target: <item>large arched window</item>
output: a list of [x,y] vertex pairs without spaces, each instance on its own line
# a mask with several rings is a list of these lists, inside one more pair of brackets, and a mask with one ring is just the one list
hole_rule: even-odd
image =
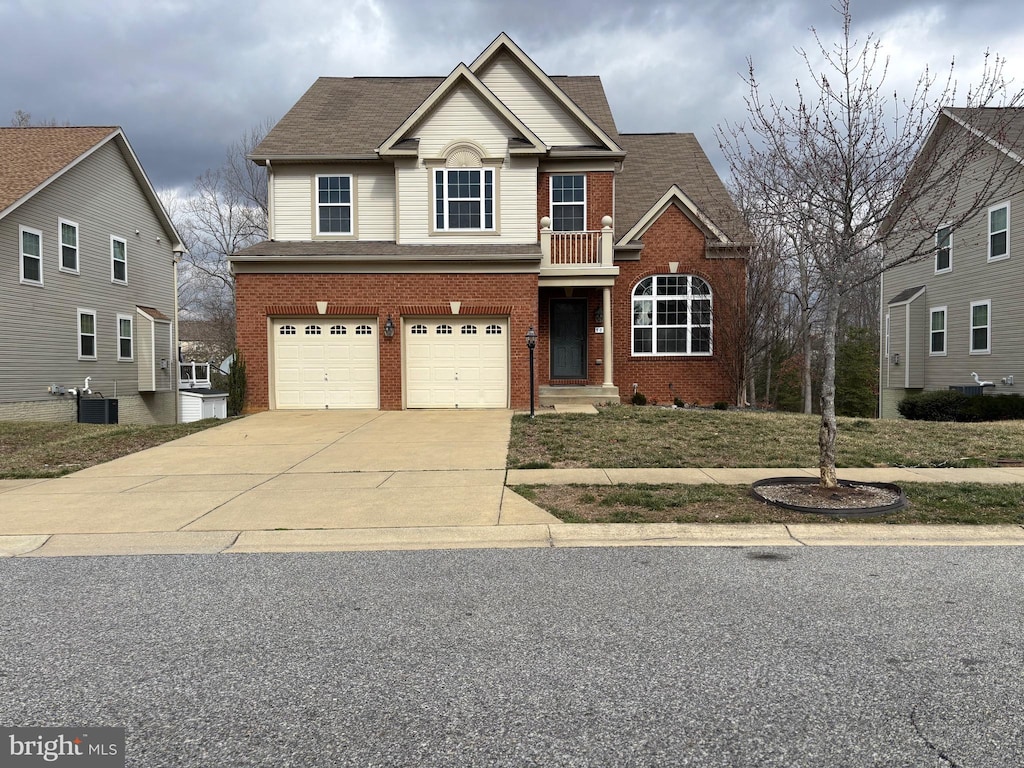
[[710,355],[712,332],[712,296],[709,284],[699,277],[691,275],[655,275],[641,280],[634,289],[632,303],[632,351],[634,355]]

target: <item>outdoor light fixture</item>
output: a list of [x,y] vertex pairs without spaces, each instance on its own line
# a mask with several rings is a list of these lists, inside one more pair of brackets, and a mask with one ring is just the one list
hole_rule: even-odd
[[395,325],[389,312],[383,328],[385,337],[390,338],[394,336],[395,329]]
[[530,417],[534,418],[535,414],[534,387],[535,380],[534,369],[534,355],[537,339],[537,334],[533,326],[530,326],[526,334],[526,344],[529,351],[529,369],[530,375],[529,379],[530,391]]
[[598,306],[595,310],[594,315],[595,323],[599,325],[603,324],[604,317],[603,310],[603,306]]

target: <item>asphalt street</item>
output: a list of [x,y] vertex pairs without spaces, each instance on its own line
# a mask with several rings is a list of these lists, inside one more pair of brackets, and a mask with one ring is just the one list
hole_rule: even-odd
[[759,766],[849,766],[998,768],[1024,765],[1024,551],[1020,548],[899,548],[656,548],[452,551],[25,559],[0,560],[0,724],[23,726],[127,727],[129,766]]

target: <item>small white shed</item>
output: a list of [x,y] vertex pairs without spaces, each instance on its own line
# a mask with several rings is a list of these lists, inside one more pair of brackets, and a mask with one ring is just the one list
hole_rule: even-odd
[[191,390],[179,390],[180,419],[181,423],[187,423],[209,418],[215,418],[222,419],[227,417],[227,392],[209,389],[193,389]]

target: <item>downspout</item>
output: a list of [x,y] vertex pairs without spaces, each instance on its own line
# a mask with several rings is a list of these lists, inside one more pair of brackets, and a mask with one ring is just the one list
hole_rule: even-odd
[[266,161],[267,177],[267,204],[268,208],[267,223],[267,234],[268,240],[275,240],[274,227],[274,180],[272,164],[269,158]]
[[[178,324],[179,320],[179,299],[178,266],[185,252],[184,247],[179,244],[174,247],[172,260],[174,287],[173,335],[171,352],[173,368],[171,372],[171,387],[173,394],[175,424],[180,423],[180,396],[178,390],[178,383],[180,372],[180,341]],[[156,342],[154,332],[154,348]]]
[[885,325],[884,261],[885,257],[884,245],[880,246],[882,261],[882,271],[879,276],[879,341],[878,397],[876,405],[878,418],[883,419],[883,375],[887,378],[888,358],[886,354],[887,335]]

